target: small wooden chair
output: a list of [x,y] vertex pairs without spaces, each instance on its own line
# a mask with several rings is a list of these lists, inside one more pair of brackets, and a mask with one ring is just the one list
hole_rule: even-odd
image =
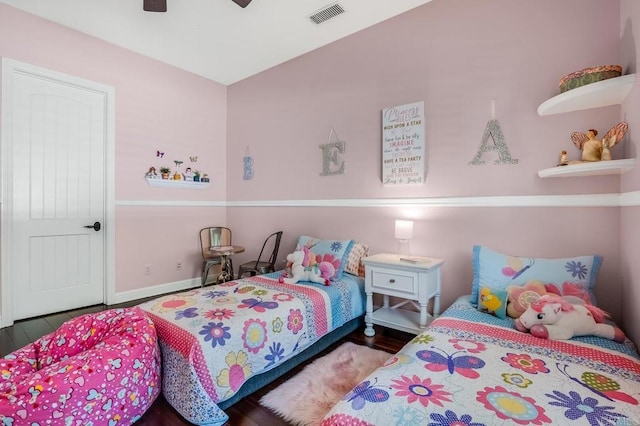
[[223,268],[230,268],[230,274],[233,275],[233,268],[230,257],[228,257],[228,265],[223,265],[223,258],[219,255],[213,255],[210,250],[210,247],[232,245],[232,233],[230,229],[225,227],[207,227],[200,230],[200,236],[201,250],[203,259],[202,272],[202,277],[201,288],[206,283],[210,268],[219,265]]

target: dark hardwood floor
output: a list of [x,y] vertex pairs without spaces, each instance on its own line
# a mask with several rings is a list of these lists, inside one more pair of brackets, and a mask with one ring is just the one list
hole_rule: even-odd
[[[74,317],[88,313],[93,313],[108,309],[134,306],[149,299],[144,299],[112,306],[100,305],[19,321],[12,326],[0,329],[0,358],[22,347],[55,330],[64,322]],[[313,360],[312,358],[268,385],[252,394],[225,410],[230,418],[228,426],[284,426],[289,424],[277,415],[260,405],[259,401],[262,396],[302,370],[304,366]],[[410,334],[376,326],[376,335],[371,338],[364,336],[363,329],[356,330],[342,340],[330,346],[315,358],[325,355],[343,343],[347,341],[394,353],[403,347],[414,336]],[[166,401],[161,394],[152,406],[135,425],[158,426],[190,425]]]

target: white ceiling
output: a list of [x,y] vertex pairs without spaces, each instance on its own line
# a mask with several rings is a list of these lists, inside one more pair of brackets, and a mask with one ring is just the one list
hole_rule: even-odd
[[143,0],[0,0],[1,2],[158,60],[186,70],[226,85],[236,82],[430,1],[426,0],[337,0],[346,12],[319,25],[313,23],[307,17],[326,6],[334,4],[336,0],[254,0],[244,9],[229,0],[167,0],[167,13],[144,12],[142,6]]

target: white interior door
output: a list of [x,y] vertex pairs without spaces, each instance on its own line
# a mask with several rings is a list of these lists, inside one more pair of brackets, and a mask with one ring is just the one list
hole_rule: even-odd
[[[53,78],[27,72],[12,72],[11,79],[10,96],[3,96],[3,108],[9,108],[9,130],[3,133],[3,152],[9,162],[3,161],[5,185],[3,199],[8,205],[3,207],[3,226],[10,226],[10,231],[4,249],[10,250],[10,257],[3,256],[3,279],[9,279],[1,285],[12,287],[10,292],[3,291],[3,296],[10,294],[13,320],[26,318],[101,303],[105,300],[105,145],[107,137],[107,109],[106,94],[68,81],[58,75]],[[90,228],[95,222],[100,224],[100,230]]]

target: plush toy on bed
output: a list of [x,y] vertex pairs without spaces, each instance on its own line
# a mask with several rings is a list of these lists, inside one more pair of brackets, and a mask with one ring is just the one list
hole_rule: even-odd
[[548,294],[540,297],[537,301],[531,303],[527,309],[515,322],[516,328],[524,333],[528,331],[533,335],[540,338],[556,340],[566,340],[576,336],[593,335],[620,342],[625,341],[625,336],[621,329],[603,322],[609,315],[598,307],[587,304],[573,304],[557,295]]
[[542,296],[547,293],[544,283],[537,281],[530,281],[525,284],[520,286],[513,285],[507,287],[508,297],[507,314],[514,319],[520,317],[524,313],[531,303],[537,300]]
[[329,286],[329,280],[323,277],[322,272],[317,265],[304,267],[304,263],[309,264],[309,252],[304,250],[298,250],[286,256],[287,262],[287,271],[290,267],[291,272],[286,272],[279,279],[280,283],[294,284],[300,281],[309,281],[326,285]]

